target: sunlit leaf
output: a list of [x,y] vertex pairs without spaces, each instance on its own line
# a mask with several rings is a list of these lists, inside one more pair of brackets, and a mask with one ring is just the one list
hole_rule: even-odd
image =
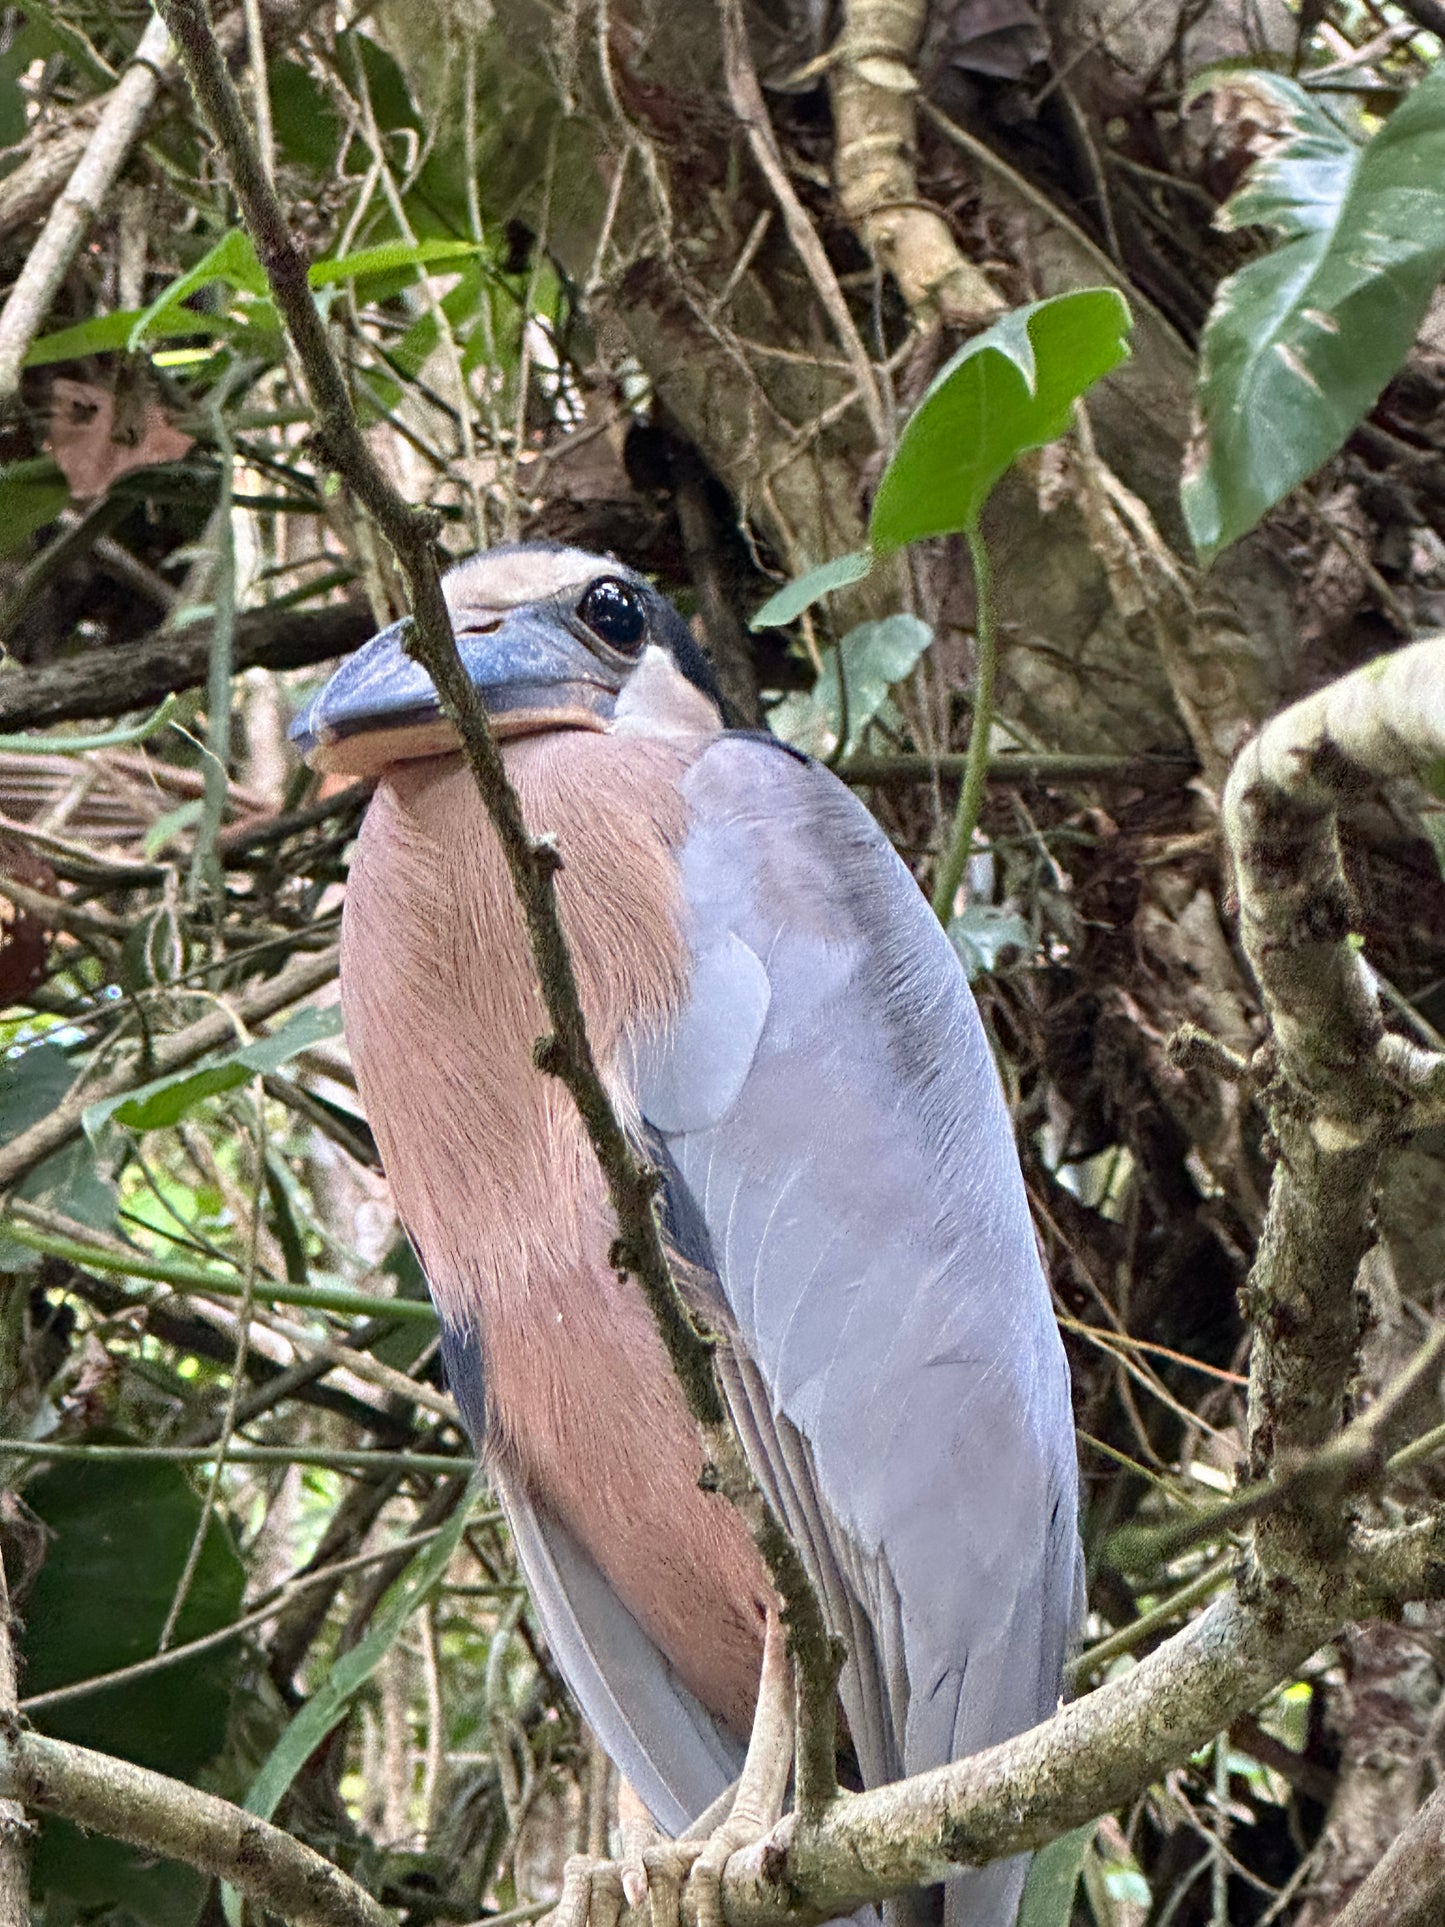
[[[1337,450],[1375,401],[1410,349],[1445,265],[1445,66],[1437,66],[1421,80],[1373,139],[1363,145],[1293,80],[1259,71],[1247,83],[1289,121],[1287,135],[1254,168],[1224,211],[1225,225],[1270,227],[1282,238],[1271,254],[1240,269],[1220,285],[1203,337],[1197,404],[1200,426],[1182,486],[1183,507],[1196,548],[1207,559],[1244,533]],[[1238,90],[1247,77],[1231,72],[1227,84]]]
[[200,1064],[89,1106],[84,1115],[85,1130],[93,1136],[107,1120],[140,1131],[172,1126],[203,1099],[237,1088],[259,1074],[269,1074],[297,1055],[341,1034],[342,1022],[339,1006],[306,1006],[281,1029],[249,1045],[206,1060]]
[[394,273],[399,270],[457,264],[475,257],[482,249],[479,243],[438,239],[416,243],[388,242],[358,250],[344,256],[317,261],[308,269],[308,279],[313,287],[321,287],[365,276]]
[[1070,292],[1015,310],[966,343],[942,369],[911,416],[879,484],[868,529],[875,552],[884,554],[914,540],[975,528],[992,488],[1021,454],[1056,439],[1070,426],[1074,402],[1128,355],[1129,308],[1117,290],[1102,288]]
[[133,353],[143,345],[152,329],[175,320],[189,297],[217,280],[234,290],[257,296],[265,296],[269,285],[249,236],[241,229],[232,229],[189,270],[174,281],[136,318],[125,345]]

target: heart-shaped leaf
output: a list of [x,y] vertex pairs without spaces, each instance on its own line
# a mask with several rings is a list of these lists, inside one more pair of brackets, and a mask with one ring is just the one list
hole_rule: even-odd
[[1129,307],[1117,290],[1105,288],[1074,291],[1015,310],[966,343],[945,365],[906,424],[898,446],[882,476],[868,530],[875,553],[884,554],[914,540],[975,528],[993,487],[1020,454],[1056,439],[1070,426],[1074,401],[1128,356]]

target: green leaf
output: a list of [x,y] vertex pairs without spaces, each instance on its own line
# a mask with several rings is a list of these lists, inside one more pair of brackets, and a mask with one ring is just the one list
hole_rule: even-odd
[[[1180,493],[1195,548],[1206,561],[1251,529],[1266,512],[1337,451],[1405,359],[1445,266],[1445,64],[1428,73],[1368,144],[1361,146],[1294,81],[1257,71],[1247,83],[1290,119],[1289,134],[1254,167],[1223,213],[1229,226],[1256,224],[1274,229],[1282,243],[1222,282],[1204,332],[1196,403],[1200,425]],[[1237,89],[1246,77],[1231,73],[1228,84]]]
[[860,550],[823,562],[787,584],[766,601],[753,617],[749,626],[752,631],[783,626],[791,622],[810,605],[825,595],[864,579],[872,569],[874,557],[869,550]]
[[390,274],[399,270],[444,265],[470,259],[483,252],[482,243],[437,239],[414,244],[397,241],[382,243],[355,251],[347,255],[314,262],[308,271],[308,279],[313,289],[369,275]]
[[[56,1466],[28,1483],[25,1497],[50,1534],[45,1561],[25,1608],[25,1691],[40,1694],[153,1656],[200,1518],[200,1501],[182,1472],[161,1462],[130,1462]],[[92,1693],[30,1716],[40,1731],[190,1780],[221,1750],[242,1649],[239,1640],[142,1680]],[[198,1916],[208,1884],[203,1877],[113,1841],[47,1818],[32,1866],[35,1891],[56,1909],[121,1907],[149,1927],[186,1927]],[[175,1633],[178,1644],[220,1629],[239,1616],[245,1573],[222,1519],[213,1516]]]
[[174,281],[136,318],[124,346],[135,353],[154,329],[177,320],[186,313],[183,306],[188,297],[218,280],[235,290],[259,297],[268,294],[268,283],[248,234],[240,228],[228,232],[189,270]]
[[1017,1927],[1069,1927],[1075,1894],[1084,1862],[1098,1825],[1096,1819],[1051,1842],[1036,1853],[1031,1861],[1017,1919]]
[[[95,1152],[89,1141],[76,1141],[43,1161],[20,1181],[15,1194],[30,1203],[63,1213],[94,1229],[111,1230],[116,1223],[117,1199],[110,1177],[97,1168]],[[76,1071],[67,1053],[58,1045],[46,1042],[32,1045],[15,1056],[0,1061],[0,1142],[6,1142],[51,1114],[73,1085]],[[0,1271],[16,1272],[31,1269],[39,1262],[38,1254],[10,1238],[0,1234]]]
[[838,681],[840,664],[846,693],[847,751],[858,749],[868,725],[880,711],[892,686],[910,673],[933,639],[929,626],[912,615],[902,613],[857,625],[843,637],[837,647],[824,653],[822,670],[808,695],[788,695],[770,711],[769,724],[776,735],[807,754],[826,759],[837,750],[844,719]]
[[[101,316],[39,338],[27,352],[24,366],[37,367],[96,354],[127,350],[132,333],[145,312],[137,309],[120,311]],[[164,317],[149,330],[151,340],[170,340],[212,336],[225,330],[224,318],[204,315],[182,308]]]
[[1117,291],[1103,287],[1064,294],[1013,311],[965,344],[944,366],[909,419],[880,482],[868,528],[874,551],[882,555],[915,540],[975,528],[994,485],[1021,454],[1058,438],[1070,426],[1074,401],[1128,356],[1129,307]]
[[[351,1701],[384,1658],[409,1618],[422,1606],[445,1574],[475,1503],[486,1491],[485,1478],[474,1475],[453,1513],[428,1546],[419,1549],[384,1598],[364,1639],[336,1660],[326,1678],[295,1715],[251,1785],[244,1802],[247,1811],[268,1820],[301,1767],[341,1719]],[[241,1916],[238,1896],[230,1888],[225,1891],[226,1916],[232,1927],[239,1927]]]
[[304,1007],[281,1029],[255,1042],[88,1107],[82,1122],[91,1137],[109,1120],[139,1132],[174,1125],[201,1100],[237,1088],[258,1074],[269,1074],[300,1053],[342,1033],[342,1016],[338,1005]]
[[48,457],[35,457],[0,468],[0,557],[7,557],[23,550],[32,535],[55,520],[70,503],[69,489],[54,462]]
[[278,143],[289,159],[320,174],[331,175],[340,141],[340,123],[327,93],[297,60],[269,57],[267,69],[272,115]]

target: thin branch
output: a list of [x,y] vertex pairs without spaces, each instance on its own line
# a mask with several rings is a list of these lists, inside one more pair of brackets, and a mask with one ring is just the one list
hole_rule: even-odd
[[299,1927],[395,1927],[393,1916],[329,1861],[286,1833],[225,1800],[163,1775],[91,1750],[27,1731],[0,1730],[0,1797],[15,1799],[151,1853],[183,1862],[225,1880],[262,1908]]
[[33,1167],[68,1143],[81,1130],[84,1113],[91,1105],[130,1090],[141,1083],[180,1070],[206,1054],[235,1042],[237,1021],[248,1027],[275,1014],[332,981],[338,969],[338,949],[334,946],[316,955],[296,958],[273,977],[244,994],[232,998],[189,1026],[153,1040],[150,1059],[71,1089],[48,1116],[11,1139],[0,1151],[0,1191],[8,1190]]
[[874,440],[881,450],[891,444],[891,426],[877,378],[822,243],[787,174],[749,48],[741,0],[722,0],[722,13],[725,77],[732,109],[745,129],[751,152],[777,202],[789,239],[807,272],[850,367]]
[[703,1442],[716,1487],[741,1511],[782,1601],[801,1705],[797,1800],[809,1813],[822,1810],[834,1793],[835,1693],[839,1661],[800,1557],[754,1482],[727,1414],[712,1366],[712,1344],[693,1326],[672,1279],[655,1209],[656,1173],[637,1156],[615,1116],[588,1041],[573,969],[558,916],[553,882],[561,857],[550,841],[531,837],[488,723],[485,708],[459,659],[440,583],[435,545],[436,516],[408,505],[387,480],[359,427],[342,374],[309,287],[306,265],[256,151],[240,101],[212,33],[204,0],[157,0],[175,39],[199,105],[231,175],[234,191],[297,355],[317,420],[317,441],[390,542],[407,585],[414,619],[409,651],[426,669],[458,733],[518,895],[553,1035],[537,1044],[537,1064],[567,1085],[605,1175],[619,1230],[613,1260],[636,1280],[651,1310]]
[[1439,1786],[1415,1814],[1334,1921],[1332,1927],[1437,1927],[1445,1913],[1445,1786]]
[[[29,1862],[33,1830],[26,1818],[23,1803],[12,1797],[0,1797],[0,1927],[30,1927],[29,1892]],[[18,1682],[13,1633],[15,1629],[3,1559],[0,1553],[0,1743],[21,1731],[17,1706]]]
[[176,69],[164,21],[154,16],[148,23],[126,71],[108,97],[81,158],[53,206],[41,235],[32,247],[0,313],[0,409],[9,402],[17,390],[24,359],[90,227],[146,121],[162,83]]

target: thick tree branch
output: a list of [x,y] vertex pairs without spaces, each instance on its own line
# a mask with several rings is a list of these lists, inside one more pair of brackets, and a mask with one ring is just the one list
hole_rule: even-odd
[[383,473],[358,425],[343,375],[308,285],[306,261],[293,240],[211,28],[204,0],[157,0],[176,42],[202,114],[213,133],[296,354],[317,419],[317,441],[389,540],[407,585],[415,625],[409,649],[430,674],[446,713],[453,721],[502,849],[521,905],[552,1033],[536,1048],[539,1067],[560,1078],[574,1098],[603,1171],[618,1226],[615,1260],[633,1276],[647,1300],[702,1438],[719,1489],[742,1513],[782,1601],[799,1696],[798,1802],[805,1811],[820,1811],[834,1793],[835,1694],[838,1660],[800,1557],[755,1484],[726,1412],[713,1368],[711,1343],[693,1326],[673,1281],[655,1209],[656,1174],[635,1154],[614,1113],[593,1058],[574,975],[557,908],[554,884],[561,857],[548,838],[530,835],[479,697],[460,662],[439,580],[435,515],[407,505]]
[[924,324],[940,320],[950,327],[977,328],[1001,312],[1005,304],[980,270],[962,254],[943,212],[924,198],[917,180],[917,80],[914,68],[928,13],[924,0],[845,0],[839,43],[832,54],[829,81],[835,132],[834,175],[840,204],[862,242],[893,277],[908,308]]
[[[67,721],[107,718],[156,704],[167,694],[205,684],[213,639],[208,623],[110,648],[93,648],[71,659],[30,670],[10,664],[0,668],[0,731],[17,731]],[[356,649],[375,628],[367,612],[358,606],[341,604],[317,610],[259,609],[238,616],[234,642],[234,668],[237,672],[252,667],[286,670],[309,667]]]
[[0,1797],[14,1799],[158,1855],[179,1860],[228,1881],[262,1908],[299,1927],[396,1927],[391,1915],[335,1866],[286,1833],[229,1802],[161,1774],[82,1747],[12,1728],[0,1731]]
[[1312,1133],[1326,1146],[1359,1145],[1386,1123],[1412,1129],[1445,1119],[1445,1058],[1386,1032],[1372,975],[1352,931],[1352,909],[1336,838],[1336,813],[1380,779],[1423,776],[1445,758],[1445,640],[1433,639],[1398,651],[1346,676],[1275,718],[1240,754],[1224,793],[1224,824],[1235,858],[1240,904],[1240,931],[1287,1073],[1319,1106]]

